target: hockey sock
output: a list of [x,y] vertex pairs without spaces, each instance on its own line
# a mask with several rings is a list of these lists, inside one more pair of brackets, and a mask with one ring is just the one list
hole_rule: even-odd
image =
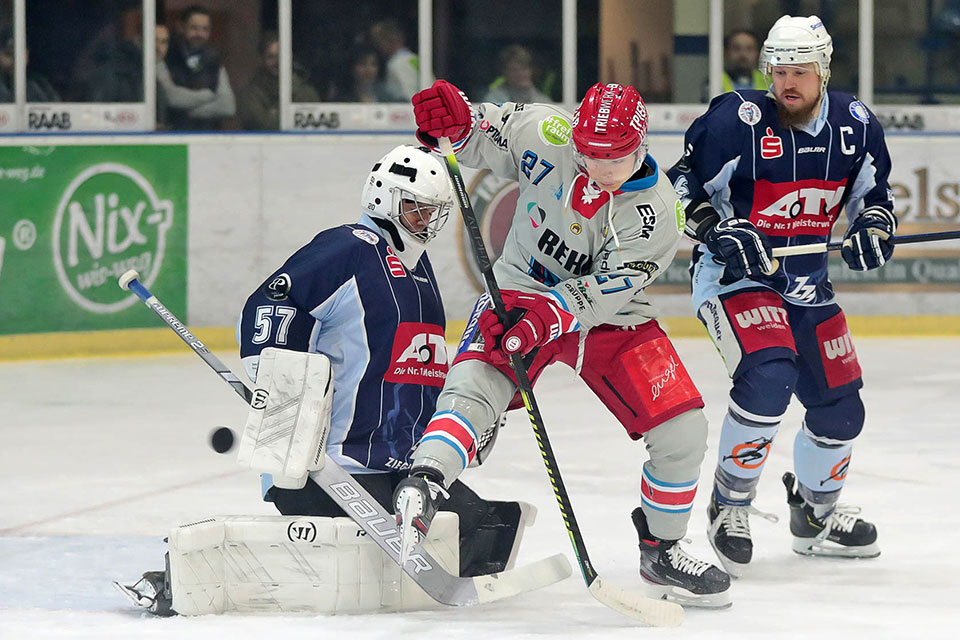
[[846,477],[852,450],[852,442],[833,440],[812,434],[805,426],[798,432],[794,444],[794,463],[799,486],[799,494],[813,507],[815,516],[821,519],[833,510]]
[[716,486],[718,502],[740,506],[746,506],[750,504],[782,416],[762,416],[745,411],[731,400],[728,412],[723,422],[719,448],[718,463],[716,474]]

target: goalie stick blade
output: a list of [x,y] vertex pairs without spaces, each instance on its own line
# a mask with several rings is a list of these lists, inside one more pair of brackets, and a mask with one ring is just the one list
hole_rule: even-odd
[[[558,555],[504,572],[475,577],[460,577],[447,572],[419,543],[413,549],[403,569],[428,595],[439,603],[451,606],[467,606],[494,601],[550,585],[571,575],[570,564],[563,555]],[[395,516],[378,503],[360,484],[341,467],[328,458],[321,470],[310,474],[313,479],[364,531],[395,563],[400,564],[400,534],[397,529]]]
[[536,562],[499,573],[479,576],[472,578],[480,603],[486,603],[542,588],[565,579],[572,574],[572,568],[566,557],[562,554],[556,554]]
[[598,575],[588,589],[594,598],[606,606],[624,615],[651,626],[660,627],[676,627],[682,624],[684,617],[684,609],[676,603],[651,598],[629,592],[615,585],[605,583]]

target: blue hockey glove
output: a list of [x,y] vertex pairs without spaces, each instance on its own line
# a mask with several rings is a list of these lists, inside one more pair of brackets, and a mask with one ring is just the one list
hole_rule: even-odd
[[721,284],[728,284],[752,276],[770,275],[776,271],[778,264],[772,257],[772,250],[768,237],[754,226],[749,220],[737,218],[729,218],[720,221],[704,234],[704,242],[709,250],[713,253],[715,262],[725,265],[724,273],[720,281]]
[[896,218],[891,212],[879,207],[872,207],[865,210],[855,219],[846,232],[841,248],[841,255],[851,270],[860,271],[872,270],[884,265],[893,256],[894,244],[889,240],[896,230]]

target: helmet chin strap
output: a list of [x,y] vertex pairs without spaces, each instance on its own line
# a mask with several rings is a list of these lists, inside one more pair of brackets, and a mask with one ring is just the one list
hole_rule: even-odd
[[386,241],[407,269],[413,271],[416,267],[425,249],[424,245],[413,240],[405,230],[401,231],[393,221],[377,217],[371,217],[374,223],[384,231]]

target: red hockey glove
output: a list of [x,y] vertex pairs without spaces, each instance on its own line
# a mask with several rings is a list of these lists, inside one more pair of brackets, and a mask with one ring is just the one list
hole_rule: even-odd
[[502,296],[508,313],[513,310],[521,310],[522,314],[509,329],[505,329],[492,309],[485,310],[477,323],[484,337],[484,349],[493,364],[505,363],[510,355],[517,353],[522,356],[573,329],[578,323],[574,316],[560,307],[547,296],[509,291],[503,291]]
[[430,88],[422,90],[412,97],[415,118],[418,127],[416,138],[428,146],[435,148],[439,137],[449,137],[452,143],[456,143],[466,138],[472,128],[473,116],[471,104],[463,92],[452,84],[444,80],[437,80]]

